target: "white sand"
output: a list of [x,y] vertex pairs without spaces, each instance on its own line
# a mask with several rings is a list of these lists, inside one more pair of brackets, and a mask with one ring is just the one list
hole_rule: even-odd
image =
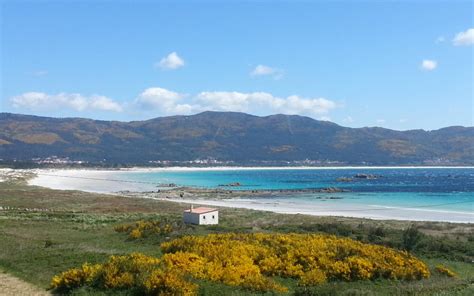
[[28,181],[28,185],[40,186],[60,190],[78,190],[97,193],[108,193],[122,191],[142,191],[150,189],[150,185],[143,184],[139,184],[135,182],[126,182],[126,178],[121,178],[121,174],[129,173],[129,171],[113,170],[97,170],[75,169],[70,169],[58,170],[53,169],[49,170],[34,170],[36,176]]
[[474,213],[452,211],[425,209],[394,207],[390,207],[378,205],[359,205],[344,203],[336,203],[329,200],[317,202],[307,203],[301,202],[295,203],[284,200],[268,200],[258,199],[237,199],[215,200],[169,199],[161,199],[180,202],[203,205],[224,207],[241,208],[274,212],[288,214],[300,214],[320,216],[336,216],[366,218],[380,220],[399,220],[422,221],[437,221],[459,223],[474,223]]

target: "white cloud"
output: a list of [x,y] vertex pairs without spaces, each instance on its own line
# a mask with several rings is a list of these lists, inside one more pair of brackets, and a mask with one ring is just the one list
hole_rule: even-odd
[[254,97],[258,97],[260,93],[248,94],[236,92],[218,92],[202,92],[197,95],[197,98],[200,103],[205,105],[209,109],[217,111],[231,111],[244,112],[248,111],[249,105],[249,101]]
[[328,113],[332,109],[336,107],[336,104],[333,102],[324,98],[303,98],[294,95],[287,98],[282,110],[282,112],[287,112],[295,114],[321,114]]
[[442,43],[446,41],[445,37],[444,36],[440,36],[436,39],[435,43]]
[[386,122],[384,119],[377,119],[376,122],[378,124],[382,124]]
[[161,69],[174,70],[184,66],[185,64],[184,60],[175,52],[173,52],[161,59],[159,63],[155,64],[155,67],[160,67]]
[[89,102],[89,104],[92,109],[110,111],[120,112],[124,109],[118,103],[107,97],[103,96],[94,96]]
[[185,96],[185,95],[162,88],[158,87],[153,87],[145,90],[136,98],[135,103],[143,109],[155,109],[159,110],[165,114],[189,114],[200,110],[198,106],[187,104],[183,104],[178,101],[182,100]]
[[304,98],[294,95],[284,98],[276,97],[269,93],[261,92],[246,93],[234,92],[203,92],[197,95],[197,100],[206,110],[225,111],[231,111],[248,112],[256,114],[260,113],[264,110],[269,113],[297,114],[314,116],[327,113],[331,110],[337,107],[335,102],[322,98]]
[[254,77],[259,76],[271,76],[275,79],[281,79],[283,76],[283,71],[279,69],[264,65],[259,64],[261,65],[257,65],[250,73],[250,76]]
[[24,108],[32,110],[47,110],[65,108],[72,109],[76,111],[96,110],[105,111],[121,112],[123,109],[121,105],[108,97],[98,95],[86,96],[76,93],[65,93],[53,94],[53,95],[40,92],[28,92],[11,98],[12,105],[16,108]]
[[404,118],[398,120],[400,121],[398,122],[402,123],[406,123],[408,120]]
[[151,87],[142,91],[133,102],[120,104],[108,97],[98,95],[86,96],[75,93],[61,93],[53,95],[40,92],[29,92],[10,98],[13,107],[41,111],[48,111],[62,109],[68,109],[81,112],[90,111],[106,111],[121,112],[127,107],[127,112],[151,112],[162,115],[181,115],[192,114],[208,110],[213,111],[227,111],[244,112],[259,115],[266,115],[278,113],[304,115],[323,120],[329,120],[329,111],[341,106],[332,101],[324,98],[309,98],[293,95],[286,97],[279,97],[266,92],[253,92],[249,93],[220,91],[208,91],[199,93],[195,95],[188,95],[159,87]]
[[319,119],[317,120],[324,121],[331,121],[331,118],[328,116],[323,116],[316,119]]
[[474,28],[470,28],[464,32],[460,32],[456,34],[452,41],[455,46],[468,46],[474,44]]
[[437,61],[433,60],[423,60],[421,64],[421,68],[424,70],[431,71],[437,68]]
[[[269,93],[263,92],[254,92],[250,93],[219,91],[207,91],[199,93],[194,96],[189,96],[162,88],[158,87],[153,87],[145,90],[139,95],[134,104],[145,110],[158,110],[163,115],[189,114],[207,110],[214,111],[223,111],[246,112],[259,115],[263,115],[277,113],[306,115],[315,117],[327,114],[338,105],[334,102],[323,98],[305,98],[295,95],[284,98],[277,97]],[[187,103],[182,101],[187,98]]]
[[251,73],[252,76],[269,75],[274,74],[276,70],[273,68],[268,66],[262,65],[258,65]]
[[354,121],[354,119],[350,116],[348,116],[342,120],[344,121],[342,122],[347,123],[353,123]]

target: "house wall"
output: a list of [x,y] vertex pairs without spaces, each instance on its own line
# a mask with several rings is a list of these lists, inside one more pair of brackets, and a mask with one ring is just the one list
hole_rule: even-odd
[[192,213],[186,212],[183,213],[183,222],[186,223],[194,224],[199,225],[211,225],[218,224],[219,217],[218,215],[218,211],[212,211],[214,212],[210,212],[203,214]]
[[202,225],[209,225],[218,224],[218,211],[212,211],[214,212],[209,212],[204,214],[200,214],[199,217],[199,224]]
[[194,213],[184,212],[183,215],[183,222],[186,223],[190,224],[194,224],[198,225],[200,221],[200,219],[199,215]]

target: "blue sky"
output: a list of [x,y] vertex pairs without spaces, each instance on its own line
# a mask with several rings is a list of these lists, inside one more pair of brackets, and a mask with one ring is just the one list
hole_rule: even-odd
[[259,115],[279,113],[304,115],[352,127],[379,126],[403,130],[421,128],[430,130],[452,125],[473,126],[473,54],[474,30],[472,1],[283,1],[272,3],[265,1],[169,1],[157,2],[121,1],[114,3],[107,1],[36,1],[3,1],[1,7],[1,111],[62,117],[69,116],[121,120],[139,120],[168,115],[197,113],[205,110],[238,111]]

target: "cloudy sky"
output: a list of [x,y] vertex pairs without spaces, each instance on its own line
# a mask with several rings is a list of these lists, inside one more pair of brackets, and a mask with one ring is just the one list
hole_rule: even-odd
[[403,130],[423,128],[429,130],[451,125],[473,126],[473,70],[474,30],[472,1],[335,1],[280,1],[276,3],[241,1],[165,1],[158,3],[133,1],[72,1],[5,1],[1,5],[1,60],[0,111],[62,117],[69,116],[121,120],[140,120],[160,116],[197,113],[207,110],[248,112],[259,116],[278,113],[303,115],[352,127],[379,126]]

